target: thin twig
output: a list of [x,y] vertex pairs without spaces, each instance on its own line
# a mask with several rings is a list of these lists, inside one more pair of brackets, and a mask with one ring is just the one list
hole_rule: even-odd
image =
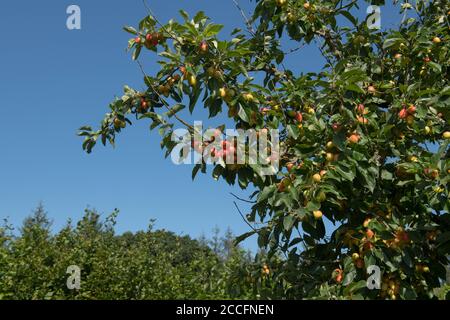
[[[173,112],[173,109],[169,107],[169,105],[165,100],[159,93],[153,85],[149,82],[151,88],[157,95],[162,102],[164,106],[168,111],[172,113],[175,118],[181,123],[187,127],[193,132],[195,132],[195,128],[193,127],[185,121],[177,116],[175,112]],[[146,78],[150,78],[149,77],[145,72],[143,67],[140,61],[136,60],[137,63],[141,71]]]
[[236,0],[232,0],[235,5],[240,12],[242,16],[245,21],[248,31],[254,36],[256,36],[256,33],[252,26],[251,22],[250,21],[245,14],[243,10],[240,6],[238,2]]
[[254,232],[258,232],[259,231],[250,224],[242,213],[237,204],[234,200],[233,202],[235,206],[238,211],[238,212],[244,221]]
[[254,204],[255,202],[256,204],[256,201],[252,201],[244,199],[243,199],[239,197],[233,193],[230,193],[232,196],[241,201]]
[[168,31],[165,27],[158,19],[150,7],[147,5],[146,0],[143,0],[143,4],[146,9],[148,12],[156,22],[160,25],[161,29],[162,29],[168,34],[172,37],[172,39],[180,44],[183,44],[177,39],[176,35],[175,35]]

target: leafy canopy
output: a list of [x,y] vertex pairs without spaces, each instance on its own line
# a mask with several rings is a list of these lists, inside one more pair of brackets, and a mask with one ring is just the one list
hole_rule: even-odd
[[[347,0],[306,1],[302,0],[257,0],[253,15],[246,21],[247,30],[234,29],[231,38],[224,40],[218,36],[222,26],[212,23],[202,11],[191,20],[183,10],[181,23],[173,20],[163,25],[151,13],[140,22],[138,28],[125,27],[134,36],[128,43],[134,59],[138,60],[143,49],[159,54],[161,68],[153,75],[144,75],[146,91],[138,91],[126,86],[123,97],[112,102],[99,130],[84,126],[79,133],[86,138],[83,147],[89,153],[98,140],[114,143],[116,135],[131,123],[131,119],[151,121],[150,129],[158,128],[162,138],[161,145],[169,155],[175,144],[170,138],[175,125],[185,125],[193,134],[193,128],[181,118],[183,108],[192,112],[200,103],[209,111],[210,118],[226,114],[239,129],[281,129],[280,155],[282,170],[274,176],[259,176],[257,165],[217,165],[213,171],[214,178],[221,177],[228,183],[238,182],[243,189],[252,184],[255,188],[254,203],[247,219],[255,228],[240,238],[257,234],[260,247],[268,249],[273,258],[272,288],[262,295],[292,298],[334,297],[388,299],[432,298],[444,278],[450,244],[449,193],[449,148],[450,90],[449,81],[450,3],[444,0],[405,2],[399,8],[405,17],[394,30],[372,30],[352,13],[362,2]],[[304,74],[299,70],[289,70],[285,65],[290,56],[301,57],[302,46],[317,44],[325,62],[320,72]],[[369,290],[366,286],[366,266],[379,265],[383,278],[381,290]],[[323,219],[329,219],[337,227],[327,233]],[[206,172],[206,164],[197,164],[193,170],[193,177],[199,170]],[[288,51],[282,45],[287,43],[295,49]]]

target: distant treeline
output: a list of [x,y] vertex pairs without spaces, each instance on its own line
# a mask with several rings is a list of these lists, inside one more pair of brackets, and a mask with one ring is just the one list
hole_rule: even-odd
[[171,232],[162,230],[153,230],[153,221],[147,230],[134,233],[129,232],[119,235],[115,234],[114,227],[118,211],[114,212],[103,220],[95,210],[86,210],[83,218],[74,225],[69,221],[66,226],[56,233],[51,231],[51,222],[41,204],[24,222],[20,229],[16,230],[6,222],[0,229],[0,299],[235,299],[257,298],[253,274],[261,269],[250,253],[234,245],[232,233],[228,230],[223,237],[216,229],[211,240],[203,237],[197,241],[187,236],[179,236]]

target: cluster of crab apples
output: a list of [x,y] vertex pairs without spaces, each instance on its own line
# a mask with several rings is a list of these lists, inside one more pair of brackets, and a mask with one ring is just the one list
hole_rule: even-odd
[[150,32],[143,36],[140,35],[135,38],[134,41],[137,45],[143,45],[148,49],[155,47],[159,44],[165,40],[165,39],[164,35],[160,32]]
[[221,140],[222,135],[222,131],[220,129],[216,129],[213,134],[210,138],[204,141],[200,141],[194,140],[191,141],[191,147],[198,153],[211,158],[211,160],[216,161],[221,158],[225,160],[230,157],[234,164],[237,158],[237,139],[229,140]]
[[405,120],[407,124],[411,126],[414,122],[415,117],[414,116],[416,112],[417,109],[415,105],[411,104],[407,107],[408,106],[403,106],[403,108],[399,111],[398,116],[400,119]]
[[[363,269],[365,266],[364,256],[375,247],[374,243],[380,240],[371,228],[371,223],[374,217],[367,217],[362,224],[362,230],[359,232],[363,234],[361,239],[355,235],[358,233],[354,230],[347,231],[344,236],[344,242],[350,249],[351,258],[354,265],[357,269]],[[408,232],[402,228],[398,228],[393,234],[393,238],[389,240],[382,240],[385,246],[393,250],[400,249],[410,244],[411,242]],[[391,275],[386,275],[382,281],[380,293],[382,297],[388,297],[395,300],[400,289],[400,281],[396,280],[393,274]],[[341,268],[337,268],[332,272],[332,277],[336,283],[341,284],[344,278],[344,273]],[[430,271],[429,267],[422,263],[415,264],[415,271],[420,274],[423,273],[429,273]],[[427,240],[432,241],[436,239],[436,232],[432,233],[430,231],[427,235]],[[379,212],[378,216],[386,216],[380,212]]]

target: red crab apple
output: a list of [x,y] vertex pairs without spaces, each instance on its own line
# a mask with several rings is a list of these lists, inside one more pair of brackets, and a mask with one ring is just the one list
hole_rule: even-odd
[[208,43],[206,41],[202,41],[200,44],[200,47],[199,48],[201,53],[207,53],[209,48]]
[[349,143],[355,144],[359,142],[360,138],[361,137],[357,134],[355,133],[351,135],[347,138],[347,139]]
[[364,114],[365,112],[365,108],[364,104],[359,104],[357,107],[357,112],[360,114]]
[[339,131],[341,127],[340,124],[336,123],[332,124],[332,127],[333,131],[337,132],[338,131]]
[[372,85],[370,85],[370,87],[369,85],[367,89],[368,93],[374,94],[375,92],[376,94],[376,88]]
[[408,113],[412,115],[413,114],[415,113],[417,109],[415,105],[410,105],[407,110]]
[[313,178],[313,181],[317,183],[321,181],[322,178],[320,174],[314,174],[312,178]]
[[313,211],[313,215],[316,220],[318,220],[322,219],[323,215],[322,211],[318,210],[317,211]]
[[403,108],[403,109],[399,111],[398,115],[400,119],[405,119],[408,115],[407,109]]
[[290,172],[293,170],[293,169],[295,165],[293,164],[295,163],[289,163],[285,165],[287,166],[286,167],[289,173]]

